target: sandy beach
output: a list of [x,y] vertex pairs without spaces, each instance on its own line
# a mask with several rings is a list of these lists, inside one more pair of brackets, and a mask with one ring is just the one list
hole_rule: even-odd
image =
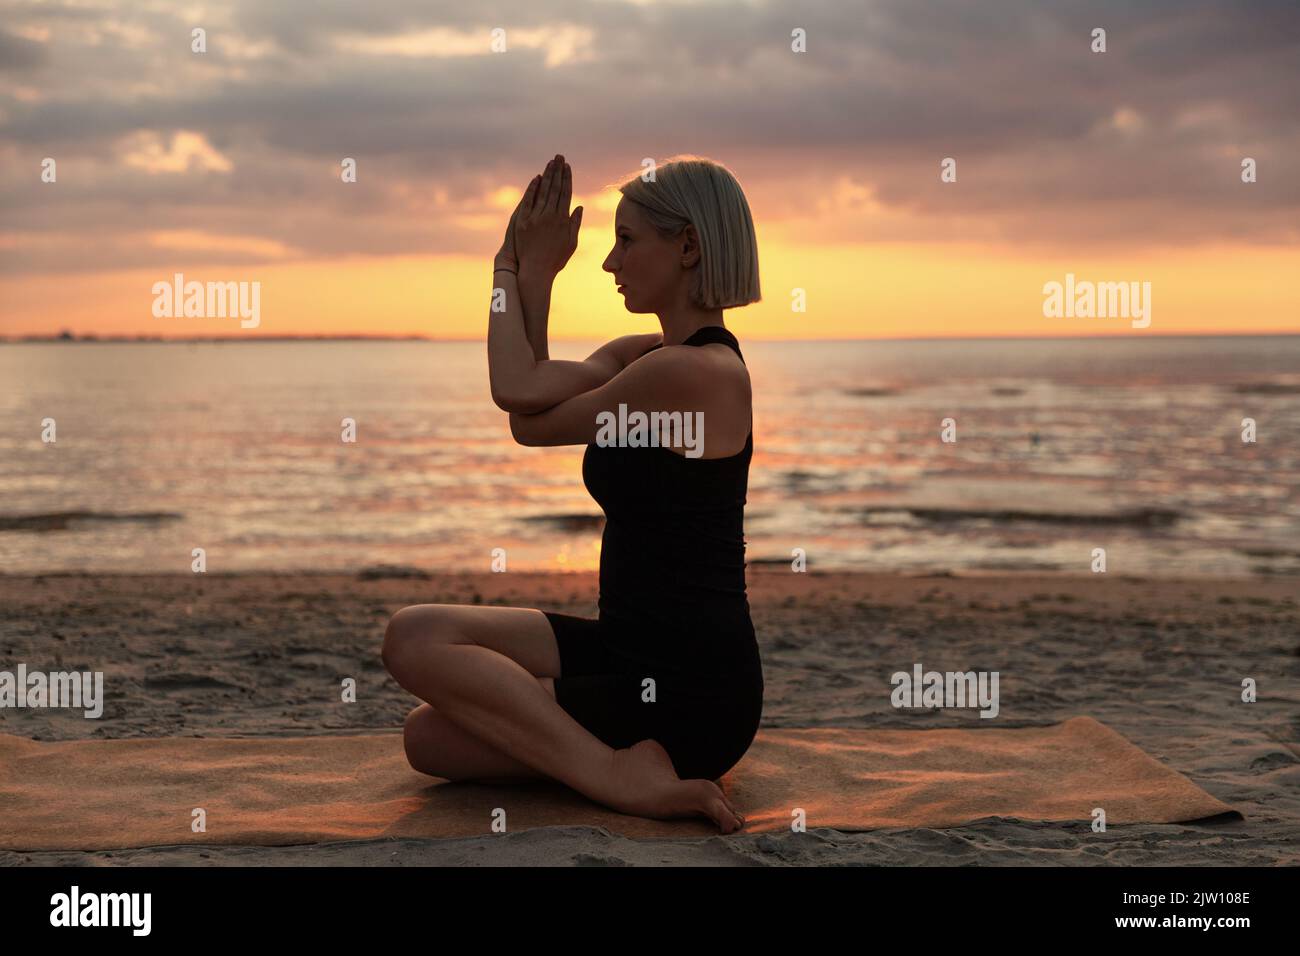
[[[1207,824],[1131,825],[1091,834],[1087,825],[991,819],[956,828],[746,835],[676,840],[631,840],[597,827],[558,827],[470,839],[358,841],[287,847],[161,847],[99,852],[0,852],[0,864],[139,865],[357,864],[574,865],[1281,865],[1300,863],[1300,616],[1293,579],[1151,580],[1113,576],[904,576],[816,573],[750,567],[750,594],[767,684],[763,727],[911,727],[978,726],[976,711],[894,709],[889,675],[918,663],[937,670],[997,669],[1001,675],[1000,727],[1046,724],[1083,714],[1103,722],[1244,815],[1244,820]],[[77,712],[33,708],[0,710],[0,731],[40,740],[177,736],[294,736],[371,731],[397,733],[414,700],[385,673],[379,655],[385,622],[401,606],[419,603],[503,604],[595,616],[594,574],[429,574],[391,567],[354,574],[135,575],[75,574],[0,577],[0,659],[34,668],[104,670],[107,697],[102,718],[88,721]],[[338,681],[356,677],[358,702],[338,703]],[[1239,686],[1249,676],[1259,684],[1258,702],[1241,703]]]

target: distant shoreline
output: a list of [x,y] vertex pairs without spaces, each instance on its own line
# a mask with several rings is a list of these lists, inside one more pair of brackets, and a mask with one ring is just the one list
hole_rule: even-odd
[[89,343],[168,344],[226,342],[355,341],[359,340],[390,341],[478,341],[469,339],[437,339],[420,335],[390,336],[366,335],[240,336],[198,336],[190,337],[134,336],[67,335],[43,335],[15,336],[0,337],[0,344],[28,344]]
[[[173,344],[228,343],[339,342],[370,341],[380,342],[483,343],[484,337],[445,338],[420,335],[325,335],[269,336],[265,335],[172,337],[152,336],[109,336],[64,334],[54,335],[0,336],[0,345],[31,344]],[[1202,333],[1162,333],[1037,336],[960,336],[940,337],[767,339],[751,338],[752,342],[797,342],[820,343],[853,342],[1054,341],[1136,340],[1145,339],[1209,339],[1284,338],[1300,336],[1300,332],[1267,332]],[[553,342],[598,340],[601,336],[552,336]]]

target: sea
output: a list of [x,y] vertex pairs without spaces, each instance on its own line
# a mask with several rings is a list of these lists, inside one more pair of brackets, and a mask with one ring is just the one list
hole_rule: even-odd
[[[1160,577],[1300,575],[1300,336],[1254,336],[750,342],[736,327],[754,386],[754,441],[745,524],[747,562],[808,569],[916,573],[1108,573]],[[514,570],[587,571],[599,565],[602,514],[581,483],[582,446],[528,448],[513,443],[507,417],[490,399],[484,342],[408,340],[199,341],[195,342],[62,341],[0,343],[0,573],[75,571],[190,572],[199,548],[208,571],[461,571]],[[553,358],[584,359],[600,342],[553,342]],[[355,441],[344,441],[344,419],[355,421]]]

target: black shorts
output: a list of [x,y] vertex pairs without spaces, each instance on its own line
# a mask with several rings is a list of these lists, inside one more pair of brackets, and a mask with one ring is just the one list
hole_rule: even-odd
[[[752,656],[738,663],[736,674],[723,678],[705,675],[686,675],[633,665],[611,651],[599,620],[543,611],[553,628],[561,661],[561,676],[553,681],[557,703],[581,725],[612,748],[621,749],[646,739],[654,739],[666,749],[680,778],[716,780],[738,763],[756,736],[762,714],[763,680],[756,647]],[[654,700],[644,700],[649,694],[643,681],[653,677]]]

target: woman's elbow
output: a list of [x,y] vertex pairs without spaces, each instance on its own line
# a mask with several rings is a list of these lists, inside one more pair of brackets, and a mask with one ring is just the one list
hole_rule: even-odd
[[492,400],[497,407],[504,411],[511,412],[516,410],[515,406],[517,404],[515,396],[506,389],[500,388],[492,382],[490,391]]
[[528,420],[528,415],[512,411],[509,415],[511,434],[517,444],[528,447],[536,447],[540,444]]
[[527,415],[536,413],[545,410],[546,406],[535,397],[525,392],[513,389],[499,389],[494,386],[491,391],[492,400],[497,407],[506,412]]

